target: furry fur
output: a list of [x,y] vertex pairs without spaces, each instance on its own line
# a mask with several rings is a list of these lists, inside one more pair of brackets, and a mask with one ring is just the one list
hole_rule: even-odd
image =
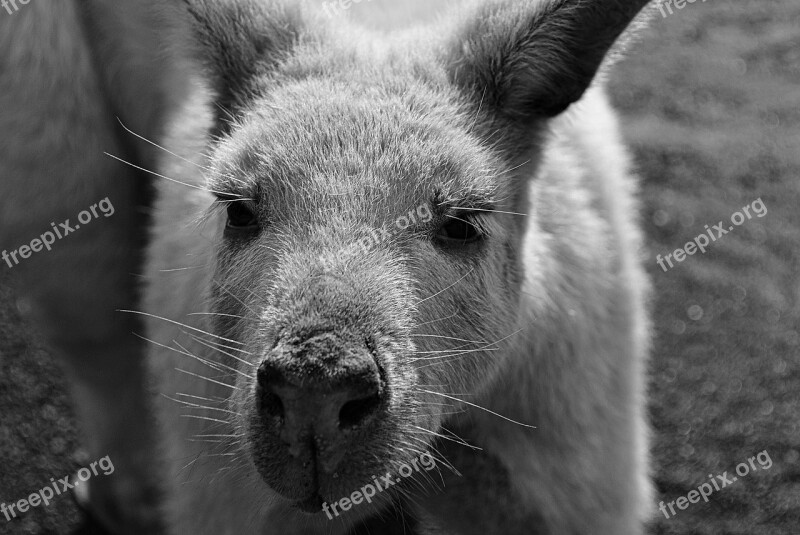
[[[145,311],[171,321],[151,317],[147,328],[156,344],[149,357],[161,390],[178,400],[162,400],[160,410],[175,488],[169,514],[177,533],[244,533],[345,533],[385,504],[359,506],[330,522],[321,512],[311,516],[292,507],[307,487],[258,416],[255,371],[263,359],[287,358],[270,349],[303,337],[304,329],[324,331],[355,352],[359,346],[344,333],[372,335],[392,393],[388,411],[332,474],[318,466],[317,491],[330,503],[430,447],[440,461],[441,477],[381,497],[414,511],[428,529],[457,533],[640,533],[649,500],[643,373],[648,331],[643,303],[646,284],[636,258],[639,242],[635,223],[634,187],[614,116],[599,86],[584,94],[607,51],[638,7],[623,3],[605,13],[569,2],[523,7],[502,1],[445,23],[425,39],[417,31],[380,40],[352,30],[319,29],[294,8],[233,5],[209,15],[210,4],[197,3],[201,43],[216,34],[273,33],[261,64],[229,44],[214,44],[208,60],[214,106],[205,106],[202,90],[190,114],[198,123],[181,122],[168,146],[188,145],[179,152],[209,173],[168,157],[163,173],[202,188],[206,177],[222,206],[196,221],[215,201],[214,193],[161,182],[151,248]],[[436,213],[432,225],[409,228],[369,251],[344,257],[329,274],[322,268],[343,249],[423,203]],[[439,244],[435,234],[453,218],[467,218],[487,236],[477,244]],[[225,207],[245,202],[259,223],[256,232],[242,235],[225,228]],[[240,9],[249,9],[249,23],[263,32],[238,28]],[[186,441],[193,436],[218,439],[216,443]],[[210,145],[203,132],[222,133]],[[614,30],[592,34],[601,22]],[[219,87],[239,87],[234,97]],[[497,415],[537,426],[523,427]],[[187,410],[200,417],[180,420]],[[564,115],[550,119],[579,98]],[[480,450],[453,443],[462,439]]]

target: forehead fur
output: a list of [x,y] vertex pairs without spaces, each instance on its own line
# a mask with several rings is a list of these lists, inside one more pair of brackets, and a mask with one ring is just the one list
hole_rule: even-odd
[[502,200],[503,163],[470,128],[476,117],[447,82],[444,72],[436,72],[429,61],[426,67],[391,57],[380,60],[351,57],[334,61],[337,52],[303,50],[261,83],[261,93],[254,98],[230,136],[221,141],[216,151],[213,190],[256,197],[275,207],[306,217],[322,205],[329,209],[339,201],[351,210],[354,198],[359,198],[374,212],[377,204],[382,213],[416,206],[425,201],[454,206],[496,204]]

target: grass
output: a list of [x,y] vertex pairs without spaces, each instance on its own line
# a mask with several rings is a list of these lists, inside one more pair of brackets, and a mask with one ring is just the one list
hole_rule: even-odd
[[[650,415],[654,430],[653,453],[656,484],[663,500],[672,501],[706,481],[709,474],[733,473],[735,465],[766,449],[774,464],[770,469],[753,473],[668,520],[661,512],[651,531],[656,534],[737,535],[796,534],[800,519],[800,420],[800,381],[798,347],[800,220],[800,172],[800,61],[800,5],[790,1],[754,2],[719,1],[690,4],[665,20],[658,16],[630,58],[619,67],[611,86],[616,105],[624,114],[626,130],[643,182],[643,219],[649,243],[645,261],[655,286],[654,302],[655,350],[652,358]],[[710,245],[705,255],[696,254],[665,273],[656,264],[654,256],[671,252],[721,220],[728,228],[731,214],[761,197],[769,212],[762,218],[754,217]]]

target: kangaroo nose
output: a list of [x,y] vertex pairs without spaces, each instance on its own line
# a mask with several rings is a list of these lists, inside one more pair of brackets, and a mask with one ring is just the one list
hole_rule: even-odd
[[291,456],[315,455],[322,470],[333,472],[349,448],[350,444],[375,417],[383,404],[384,391],[378,366],[371,353],[365,348],[360,351],[349,351],[344,358],[332,358],[330,354],[324,355],[305,354],[288,358],[284,351],[269,356],[260,365],[257,374],[257,397],[262,418],[271,423],[270,427],[288,447]]

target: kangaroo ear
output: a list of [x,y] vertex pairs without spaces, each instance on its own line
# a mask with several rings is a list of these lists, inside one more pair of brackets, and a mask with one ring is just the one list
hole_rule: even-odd
[[298,2],[268,2],[252,0],[182,0],[189,18],[189,53],[205,66],[216,94],[218,124],[221,131],[227,131],[230,119],[239,115],[244,107],[257,91],[259,85],[280,62],[289,55],[298,41],[305,26]]
[[460,27],[457,38],[448,51],[449,78],[476,101],[482,101],[482,107],[513,121],[527,123],[559,114],[580,98],[592,81],[611,47],[648,0],[547,0],[539,1],[493,0],[483,5]]

